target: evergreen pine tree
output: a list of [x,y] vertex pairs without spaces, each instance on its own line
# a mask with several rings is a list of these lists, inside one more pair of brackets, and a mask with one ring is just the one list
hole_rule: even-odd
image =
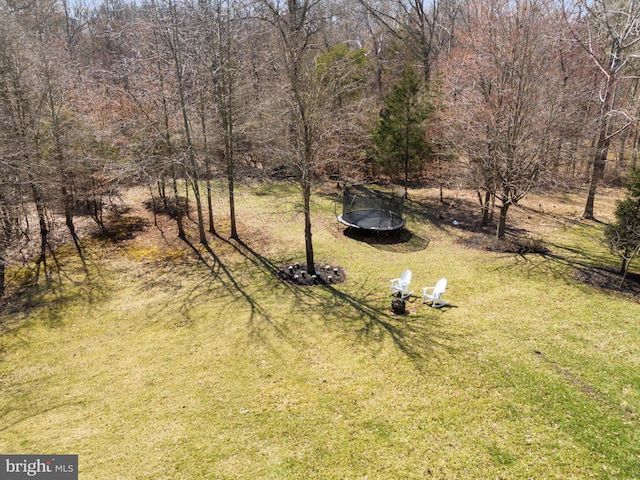
[[373,135],[376,159],[381,164],[390,168],[402,169],[404,174],[405,192],[408,186],[409,174],[413,167],[421,166],[429,151],[429,146],[425,137],[425,122],[433,110],[432,106],[422,95],[422,79],[410,65],[406,69],[400,82],[394,86],[391,92],[384,100],[384,107]]
[[622,283],[629,269],[630,264],[640,251],[640,169],[634,169],[631,174],[627,186],[627,197],[623,200],[618,202],[617,207],[615,212],[616,222],[607,226],[605,230],[605,237],[609,245],[611,252],[619,256],[622,260],[620,272],[623,276]]

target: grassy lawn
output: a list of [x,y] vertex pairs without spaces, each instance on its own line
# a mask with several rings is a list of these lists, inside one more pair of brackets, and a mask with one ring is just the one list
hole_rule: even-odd
[[[344,267],[347,281],[331,286],[297,287],[278,282],[274,272],[287,263],[304,260],[304,242],[296,189],[280,183],[241,187],[238,198],[240,244],[226,241],[225,194],[220,188],[217,213],[221,237],[211,237],[210,249],[177,241],[172,221],[159,217],[160,231],[147,214],[148,227],[135,238],[118,242],[96,239],[88,243],[88,280],[72,250],[61,249],[58,257],[65,270],[53,288],[29,292],[2,309],[0,345],[0,453],[78,453],[81,479],[331,479],[640,478],[640,305],[636,299],[580,283],[573,274],[577,268],[617,265],[600,241],[603,224],[579,221],[581,196],[528,201],[535,211],[513,210],[512,226],[529,225],[550,249],[547,255],[497,253],[470,247],[476,205],[459,192],[446,192],[448,204],[439,205],[436,190],[413,190],[406,214],[411,235],[394,244],[350,238],[335,219],[335,192],[328,188],[314,198],[314,240],[316,261]],[[415,292],[445,276],[450,284],[445,296],[454,307],[436,311],[413,298],[404,317],[391,314],[388,282],[406,268],[413,270]],[[143,190],[130,195],[133,215],[142,215]],[[614,208],[611,198],[601,198],[600,211],[605,220]]]

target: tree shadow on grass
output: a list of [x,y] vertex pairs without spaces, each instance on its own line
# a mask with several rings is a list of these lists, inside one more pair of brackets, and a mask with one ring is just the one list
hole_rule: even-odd
[[[19,435],[20,431],[19,425],[30,420],[61,409],[74,408],[83,405],[87,399],[69,393],[66,389],[60,391],[58,384],[59,380],[58,375],[50,374],[42,374],[37,378],[33,378],[28,375],[24,378],[19,376],[14,378],[3,387],[3,400],[0,404],[0,433],[19,427],[13,431]],[[45,393],[52,387],[61,394],[53,393],[53,397]]]
[[582,282],[607,291],[611,291],[621,293],[633,297],[640,302],[640,274],[629,272],[624,279],[619,272],[608,268],[590,268],[588,269],[577,269],[575,273],[575,278]]
[[440,230],[445,230],[451,227],[471,232],[488,231],[494,228],[491,226],[487,227],[480,225],[480,208],[479,204],[463,199],[447,199],[443,202],[437,201],[418,201],[410,200],[405,203],[405,211],[408,221],[416,221],[420,223],[428,223]]
[[[16,270],[10,283],[14,285],[0,300],[0,335],[17,331],[30,325],[33,319],[29,317],[32,311],[39,310],[38,320],[51,328],[63,327],[67,316],[66,312],[69,306],[82,301],[88,305],[102,301],[109,292],[109,288],[103,277],[103,271],[99,258],[105,254],[103,248],[109,244],[119,244],[135,238],[138,233],[147,229],[148,223],[143,218],[123,215],[127,209],[114,214],[110,214],[107,219],[107,231],[92,231],[89,237],[100,242],[98,253],[86,249],[79,257],[69,254],[64,245],[54,251],[51,246],[45,273],[38,279],[35,268],[31,268],[26,264]],[[81,263],[81,270],[77,266],[76,257]]]
[[375,342],[381,345],[388,336],[398,349],[418,366],[432,357],[436,352],[443,351],[451,353],[456,349],[452,345],[452,333],[446,332],[440,321],[441,313],[429,308],[426,315],[394,315],[389,307],[383,307],[366,299],[376,298],[376,292],[370,292],[357,296],[342,291],[330,285],[321,287],[332,295],[332,301],[324,305],[326,319],[353,329],[357,338],[364,342]]
[[[567,282],[571,282],[574,278],[574,273],[577,269],[584,268],[591,268],[592,264],[581,251],[568,247],[561,247],[557,245],[548,245],[556,247],[564,248],[568,251],[553,251],[549,248],[544,252],[531,253],[518,251],[499,251],[487,249],[486,250],[498,253],[498,258],[512,258],[513,262],[506,265],[497,266],[495,270],[518,270],[528,275],[537,274],[550,274],[555,277],[561,278]],[[569,251],[579,253],[579,255],[570,254]]]
[[612,267],[611,257],[605,254],[599,254],[593,251],[555,243],[551,243],[542,251],[530,253],[526,252],[511,252],[510,256],[515,260],[506,268],[519,270],[529,274],[549,274],[562,279],[569,284],[573,284],[577,282],[607,291],[625,294],[636,299],[640,298],[640,274],[629,272],[623,282],[622,275]]
[[83,400],[77,400],[75,401],[68,401],[52,405],[48,402],[46,406],[43,406],[36,411],[20,415],[16,409],[9,407],[3,408],[0,412],[0,432],[3,432],[12,428],[28,420],[65,407],[75,407],[83,404]]
[[347,227],[343,232],[345,236],[354,240],[365,243],[378,249],[391,252],[402,253],[415,252],[425,250],[429,244],[429,239],[421,237],[405,228],[396,231],[388,232],[379,232],[359,229],[351,227]]
[[611,256],[603,251],[599,254],[589,249],[583,249],[571,246],[558,244],[559,243],[550,243],[549,245],[556,253],[553,252],[547,255],[549,257],[573,266],[586,268],[610,264],[614,257]]
[[[283,325],[276,320],[267,309],[238,282],[233,272],[214,251],[209,245],[201,245],[205,252],[202,251],[187,239],[184,240],[198,260],[208,270],[209,274],[187,292],[182,301],[182,310],[186,318],[185,326],[190,324],[189,315],[189,306],[196,297],[204,295],[208,296],[216,291],[222,291],[222,301],[229,302],[229,308],[238,300],[249,306],[249,313],[248,324],[253,328],[252,333],[267,343],[267,339],[260,335],[258,329],[254,328],[260,319],[265,322],[276,332],[278,336],[293,344],[297,341],[289,335]],[[265,258],[256,262],[269,272],[274,268]],[[232,246],[232,242],[224,241]]]
[[[277,277],[281,265],[262,255],[246,242],[239,240],[214,237],[232,248],[250,264],[250,268],[260,272],[259,290],[270,294],[292,296],[294,303],[301,313],[316,317],[319,311],[327,325],[340,326],[342,332],[352,333],[359,342],[382,344],[389,337],[399,350],[417,365],[429,359],[438,351],[451,351],[452,338],[440,323],[441,313],[429,308],[427,314],[398,316],[391,313],[390,302],[384,307],[378,306],[378,292],[366,292],[353,295],[331,285],[299,286],[283,282]],[[210,301],[214,295],[221,302],[228,302],[228,307],[242,311],[238,302],[249,307],[248,325],[252,336],[269,347],[269,337],[262,330],[266,325],[279,337],[291,345],[301,349],[307,347],[304,339],[291,333],[286,318],[278,318],[261,303],[253,285],[249,288],[240,281],[237,275],[209,245],[195,245],[188,239],[183,239],[197,261],[204,269],[205,273],[196,283],[180,294],[181,282],[176,283],[176,296],[172,304],[180,304],[181,319],[176,326],[188,327],[192,324],[191,311],[200,296]],[[156,275],[143,288],[166,286],[163,279]]]
[[[295,297],[296,304],[302,309],[316,314],[320,307],[325,324],[340,325],[345,329],[353,332],[358,340],[365,343],[374,342],[381,346],[387,336],[391,339],[398,349],[418,366],[434,355],[436,351],[453,351],[451,334],[445,332],[439,321],[441,313],[433,309],[428,309],[429,314],[424,316],[394,315],[389,308],[382,308],[370,300],[377,298],[377,292],[369,292],[356,296],[328,284],[312,287],[298,286],[280,282],[284,289]],[[227,241],[242,255],[263,272],[266,278],[277,279],[278,266],[241,241]],[[264,314],[263,309],[255,313]],[[249,297],[246,301],[254,301]],[[276,322],[270,322],[274,327]]]
[[135,216],[130,216],[111,214],[105,223],[107,226],[105,230],[100,230],[96,231],[91,235],[96,239],[105,242],[109,242],[116,244],[135,238],[137,234],[146,230],[150,225],[146,219]]
[[[101,300],[108,292],[106,286],[99,279],[100,272],[98,266],[91,262],[91,276],[75,278],[67,275],[61,267],[57,276],[50,277],[42,284],[25,281],[13,289],[0,299],[0,336],[11,333],[18,333],[21,329],[29,327],[35,320],[51,329],[65,326],[69,306],[80,302],[90,305]],[[39,315],[31,316],[37,310]]]

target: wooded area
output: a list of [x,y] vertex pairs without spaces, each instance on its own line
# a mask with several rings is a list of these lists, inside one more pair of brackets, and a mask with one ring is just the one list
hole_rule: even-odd
[[419,181],[461,185],[478,191],[478,221],[490,225],[495,207],[498,211],[496,236],[505,235],[508,209],[534,189],[575,188],[589,184],[583,216],[593,219],[597,186],[601,181],[625,179],[638,161],[640,3],[634,1],[610,0],[555,2],[544,0],[391,0],[148,0],[138,1],[0,0],[0,293],[4,291],[4,274],[8,251],[19,251],[24,242],[38,237],[35,279],[48,274],[53,233],[64,229],[82,257],[82,243],[75,229],[76,216],[89,215],[105,230],[104,214],[124,184],[148,183],[151,200],[175,217],[182,237],[188,200],[194,203],[200,243],[216,230],[216,214],[211,199],[211,180],[219,176],[227,180],[232,238],[238,238],[233,182],[244,177],[289,177],[299,182],[304,213],[307,265],[313,265],[311,202],[314,183],[328,175],[355,182],[388,179],[406,184]]

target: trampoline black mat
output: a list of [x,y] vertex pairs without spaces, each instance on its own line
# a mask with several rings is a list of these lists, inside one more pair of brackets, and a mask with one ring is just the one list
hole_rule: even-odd
[[372,210],[356,210],[338,216],[338,220],[342,223],[350,227],[368,230],[383,231],[388,231],[402,229],[405,225],[405,220],[399,216],[388,211]]

